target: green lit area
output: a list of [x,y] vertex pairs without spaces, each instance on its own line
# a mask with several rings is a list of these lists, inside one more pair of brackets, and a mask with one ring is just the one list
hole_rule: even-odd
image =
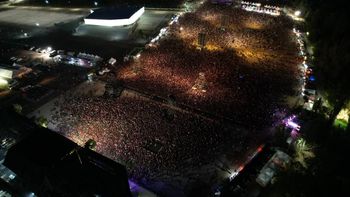
[[0,79],[0,91],[9,89],[8,82],[5,80],[1,78]]
[[348,122],[346,120],[340,119],[336,119],[334,122],[334,126],[339,128],[346,129],[347,128]]
[[338,128],[345,129],[347,128],[348,124],[349,117],[349,113],[350,111],[348,107],[344,108],[339,112],[339,113],[334,121],[333,125]]

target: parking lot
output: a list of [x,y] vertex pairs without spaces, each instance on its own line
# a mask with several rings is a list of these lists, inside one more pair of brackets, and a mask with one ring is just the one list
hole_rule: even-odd
[[135,47],[143,47],[153,36],[158,34],[159,30],[166,25],[176,11],[146,10],[139,20],[133,25],[125,27],[109,27],[85,25],[82,20],[89,13],[89,9],[69,9],[65,10],[52,8],[33,8],[21,7],[15,8],[11,7],[0,11],[0,35],[4,41],[14,43],[20,43],[24,45],[30,45],[38,47],[45,47],[50,46],[56,49],[62,49],[68,51],[84,52],[97,55],[108,58],[113,57],[120,59]]
[[0,12],[0,22],[2,22],[21,25],[47,27],[54,26],[55,23],[68,22],[84,16],[84,15],[80,13],[66,12],[58,12],[50,10],[42,9],[19,9],[15,8],[17,9],[11,9],[5,10]]

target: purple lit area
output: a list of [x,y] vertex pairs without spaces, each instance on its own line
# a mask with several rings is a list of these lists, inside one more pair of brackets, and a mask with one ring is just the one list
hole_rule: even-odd
[[150,191],[140,186],[133,181],[132,180],[128,180],[129,186],[130,186],[130,190],[133,196],[150,197],[157,197],[157,195]]
[[289,128],[293,130],[299,131],[300,130],[300,126],[297,122],[296,115],[293,115],[289,117],[284,120],[283,121],[283,122],[287,128]]

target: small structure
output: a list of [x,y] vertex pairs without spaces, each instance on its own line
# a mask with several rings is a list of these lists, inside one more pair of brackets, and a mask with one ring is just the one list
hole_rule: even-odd
[[32,70],[23,66],[21,67],[20,67],[16,65],[13,66],[3,67],[0,65],[0,90],[4,90],[12,87],[16,82],[15,78],[19,78],[28,73]]
[[207,87],[207,82],[205,76],[206,75],[202,72],[200,72],[198,77],[195,82],[194,86],[192,88],[193,90],[197,90],[202,92],[206,92],[207,90],[206,91]]
[[265,165],[260,172],[257,178],[256,177],[256,182],[263,187],[267,186],[271,181],[274,176],[282,169],[286,168],[287,165],[291,160],[290,156],[283,152],[279,150],[277,150],[275,154],[272,157]]
[[202,49],[205,47],[206,43],[206,34],[202,32],[198,33],[198,44],[201,50]]
[[116,59],[112,57],[113,58],[110,58],[108,62],[110,65],[114,65],[116,63]]
[[1,68],[0,69],[0,78],[6,79],[7,80],[11,80],[13,77],[13,71],[9,69]]

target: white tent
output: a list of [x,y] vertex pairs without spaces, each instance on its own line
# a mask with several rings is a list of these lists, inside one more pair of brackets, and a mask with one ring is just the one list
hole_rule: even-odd
[[9,80],[7,79],[12,79],[13,77],[13,71],[11,70],[0,68],[0,78],[6,79]]

